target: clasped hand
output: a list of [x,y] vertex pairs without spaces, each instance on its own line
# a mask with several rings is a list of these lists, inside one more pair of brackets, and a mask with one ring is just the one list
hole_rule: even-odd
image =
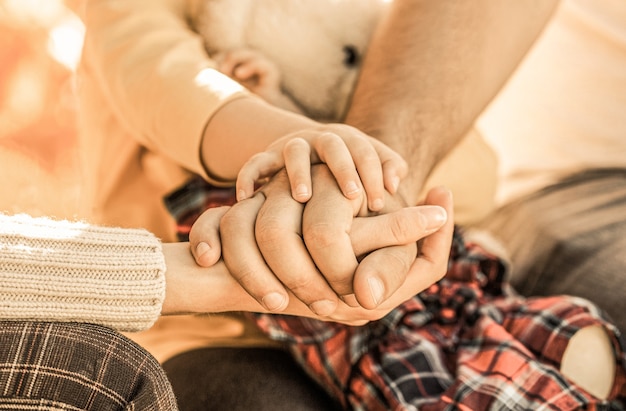
[[[346,199],[325,164],[312,167],[313,196],[306,204],[293,200],[286,172],[281,171],[253,196],[232,206],[207,210],[195,223],[190,234],[190,246],[197,263],[202,266],[213,265],[222,257],[231,274],[247,292],[261,304],[260,311],[300,315],[353,324],[358,324],[380,318],[391,310],[441,278],[446,271],[453,228],[451,193],[441,188],[431,190],[422,206],[404,207],[393,197],[386,201],[386,210],[373,216],[368,210],[366,198]],[[210,246],[198,247],[201,242]]]

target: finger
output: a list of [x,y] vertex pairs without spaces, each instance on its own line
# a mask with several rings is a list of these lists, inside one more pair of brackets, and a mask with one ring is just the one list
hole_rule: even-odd
[[197,264],[203,267],[208,267],[213,265],[221,258],[221,244],[219,230],[220,221],[222,217],[231,207],[226,206],[211,208],[204,212],[193,224],[189,236],[190,248],[193,256]]
[[259,211],[256,224],[256,239],[265,260],[275,274],[279,278],[286,288],[318,315],[329,315],[336,309],[338,298],[316,267],[307,250],[302,240],[301,223],[303,205],[292,198],[290,193],[286,174],[281,173],[272,179],[272,185],[263,189],[268,197]]
[[343,193],[349,199],[357,199],[361,194],[361,189],[360,178],[355,165],[352,155],[341,137],[334,133],[326,132],[316,138],[313,142],[313,146],[321,161],[325,163],[331,171]]
[[241,62],[235,69],[235,76],[244,80],[246,80],[257,77],[260,84],[265,87],[269,86],[278,87],[278,82],[279,78],[278,74],[278,70],[275,65],[268,60],[257,56],[257,57]]
[[254,155],[243,165],[238,174],[236,184],[236,193],[238,202],[253,196],[255,182],[265,177],[269,177],[279,170],[284,166],[283,158],[274,152],[266,151]]
[[400,182],[402,178],[395,166],[390,162],[383,162],[382,165],[383,180],[385,189],[392,194],[398,193],[397,192]]
[[239,61],[233,58],[230,53],[221,53],[216,55],[215,59],[217,64],[217,69],[221,72],[232,78],[234,75],[234,71],[235,67],[239,64]]
[[232,275],[249,294],[268,310],[272,312],[279,312],[287,308],[289,296],[283,286],[266,264],[262,255],[257,245],[254,231],[257,214],[264,202],[264,194],[258,193],[252,197],[236,204],[222,217],[220,228],[222,241],[223,259]]
[[420,273],[425,272],[427,267],[437,266],[441,269],[439,277],[435,275],[427,279],[423,289],[437,281],[444,275],[447,268],[447,262],[449,258],[450,250],[454,229],[453,204],[452,194],[448,189],[441,187],[437,187],[430,190],[425,200],[425,204],[436,204],[445,208],[448,215],[448,219],[441,229],[423,239],[419,244],[419,253],[417,259],[411,268],[411,273],[423,281],[427,277]]
[[258,77],[262,75],[262,73],[259,69],[258,65],[256,65],[250,62],[240,62],[234,69],[233,73],[233,77],[237,80],[243,82],[247,81],[255,77]]
[[245,61],[252,58],[252,52],[243,48],[238,50],[233,50],[226,52],[217,54],[218,69],[232,77],[235,77],[235,71],[238,66]]
[[370,309],[375,308],[401,288],[405,291],[402,297],[408,298],[439,280],[445,273],[448,259],[453,228],[452,201],[450,192],[446,189],[438,188],[430,191],[425,204],[443,207],[447,215],[447,219],[440,229],[422,239],[416,259],[416,247],[398,246],[388,247],[374,251],[363,259],[356,271],[354,278],[354,284],[355,294],[359,303],[364,307]]
[[368,139],[358,138],[354,144],[352,140],[347,139],[346,141],[362,184],[365,190],[369,209],[373,211],[380,211],[384,206],[384,190],[383,175],[381,159],[376,151],[369,141],[377,141],[372,138]]
[[447,221],[447,213],[443,207],[432,205],[407,207],[391,213],[368,217],[356,217],[353,223],[350,235],[355,255],[360,256],[380,248],[396,245],[403,245],[416,242],[421,239],[439,229]]
[[370,139],[370,140],[379,157],[382,167],[382,171],[385,188],[392,194],[396,193],[398,187],[401,179],[403,179],[408,173],[408,164],[399,154],[381,142],[373,138]]
[[294,199],[300,202],[305,202],[309,200],[312,192],[311,185],[311,153],[309,144],[303,138],[293,138],[286,143],[283,149],[285,166],[290,182],[292,195]]
[[399,246],[392,246],[377,250],[364,257],[356,271],[354,277],[354,291],[356,299],[361,306],[368,309],[373,309],[379,306],[385,299],[399,288],[404,283],[407,274],[411,265],[415,259],[417,251],[417,247],[415,243]]
[[247,60],[243,60],[238,63],[234,69],[234,77],[241,81],[246,81],[256,77],[260,82],[262,78],[265,84],[273,84],[270,80],[274,80],[276,71],[271,64],[267,60],[260,58],[252,58]]
[[351,201],[345,198],[327,167],[314,167],[313,172],[313,195],[305,207],[302,227],[304,240],[307,248],[316,265],[332,288],[339,296],[352,295],[352,277],[357,266],[357,260],[354,253],[349,235],[353,218],[360,206],[357,201]]

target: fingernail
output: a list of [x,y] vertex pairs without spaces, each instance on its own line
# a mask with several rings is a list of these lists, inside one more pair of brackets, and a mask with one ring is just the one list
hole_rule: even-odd
[[384,286],[381,280],[375,277],[370,277],[368,280],[371,295],[374,301],[375,305],[378,305],[381,301],[383,297],[384,293]]
[[354,194],[358,192],[359,192],[359,186],[353,181],[346,183],[345,190],[346,194],[351,195],[349,194]]
[[285,298],[282,294],[275,292],[268,294],[262,298],[262,303],[268,310],[273,311],[278,311],[283,308],[286,302]]
[[372,211],[377,211],[382,209],[384,205],[384,203],[383,199],[379,198],[377,199],[375,199],[372,203]]
[[246,193],[244,190],[238,190],[237,193],[237,200],[240,201],[241,201],[247,198]]
[[336,303],[332,301],[328,300],[320,300],[310,304],[309,308],[318,315],[323,316],[327,316],[331,314],[335,311],[336,307]]
[[429,231],[439,229],[447,220],[447,214],[445,209],[441,207],[437,206],[421,206],[420,209],[420,214],[422,217],[422,221],[425,229]]
[[393,176],[395,177],[392,177],[391,182],[393,191],[392,194],[396,192],[399,186],[400,180],[401,179],[397,176]]
[[202,257],[203,256],[211,250],[211,247],[205,242],[200,242],[196,247],[196,254],[198,258]]
[[304,184],[299,184],[296,188],[295,192],[297,197],[300,198],[304,198],[308,197],[309,193],[307,186]]

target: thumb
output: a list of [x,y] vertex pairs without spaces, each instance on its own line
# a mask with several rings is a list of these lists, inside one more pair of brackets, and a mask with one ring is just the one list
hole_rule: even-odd
[[191,252],[197,264],[203,267],[208,267],[213,265],[221,258],[221,243],[219,229],[220,221],[222,217],[231,207],[225,206],[207,209],[194,223],[189,234],[189,240]]
[[416,242],[441,228],[447,221],[447,213],[445,208],[435,205],[423,205],[419,206],[406,207],[391,213],[368,217],[358,217],[354,219],[350,233],[350,237],[355,255],[360,256],[377,249],[390,246],[407,244]]

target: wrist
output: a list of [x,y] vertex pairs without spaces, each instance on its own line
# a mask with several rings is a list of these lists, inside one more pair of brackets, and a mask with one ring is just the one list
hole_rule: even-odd
[[247,294],[231,276],[222,261],[208,268],[197,265],[189,249],[189,243],[164,243],[163,250],[166,266],[166,294],[162,309],[162,315],[213,313],[239,311],[257,311],[261,308],[255,300]]
[[253,155],[262,151],[278,138],[295,131],[312,127],[318,124],[304,116],[272,106],[257,96],[247,95],[230,101],[223,105],[211,118],[205,128],[201,143],[200,154],[205,170],[209,178],[218,183],[234,182],[241,167]]

